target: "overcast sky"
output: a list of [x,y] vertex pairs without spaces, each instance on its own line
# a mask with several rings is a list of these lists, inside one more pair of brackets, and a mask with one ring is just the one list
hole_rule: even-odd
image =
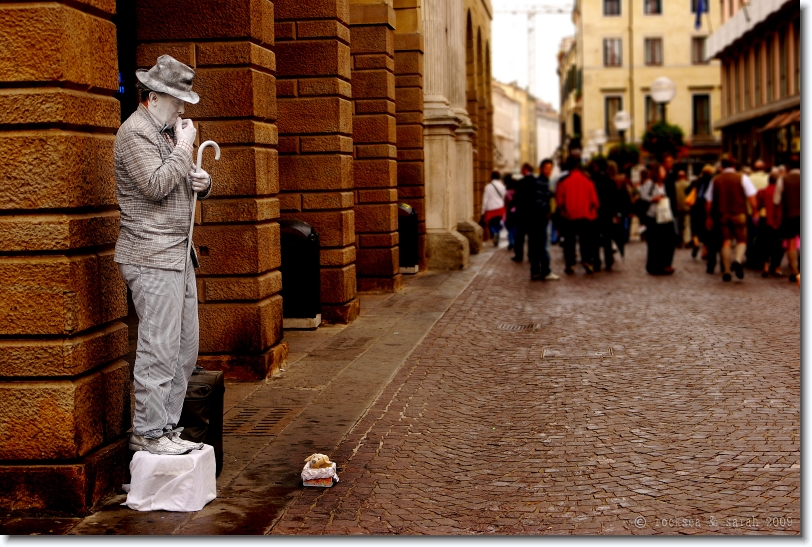
[[[494,15],[492,26],[492,50],[493,54],[492,73],[497,80],[508,83],[516,80],[521,87],[526,87],[528,79],[528,51],[527,16],[499,13],[500,9],[525,6],[572,6],[572,2],[567,0],[492,0]],[[574,28],[571,19],[571,14],[539,14],[535,15],[536,27],[536,77],[538,88],[537,97],[552,104],[555,109],[559,109],[559,86],[556,72],[557,64],[557,55],[562,38],[574,35]]]

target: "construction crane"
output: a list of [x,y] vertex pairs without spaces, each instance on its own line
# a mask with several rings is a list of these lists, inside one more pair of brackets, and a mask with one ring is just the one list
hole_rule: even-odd
[[535,24],[535,16],[539,14],[568,14],[572,12],[573,5],[524,4],[495,9],[495,13],[515,15],[525,14],[527,18],[528,58],[528,89],[534,94],[538,91],[536,77],[536,55]]

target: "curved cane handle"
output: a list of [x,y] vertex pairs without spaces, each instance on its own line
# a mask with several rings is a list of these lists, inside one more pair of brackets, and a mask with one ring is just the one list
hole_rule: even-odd
[[202,162],[203,154],[204,149],[210,146],[214,147],[215,151],[215,160],[220,160],[220,147],[216,142],[209,140],[201,144],[198,149],[196,168],[196,171],[200,171],[202,166]]

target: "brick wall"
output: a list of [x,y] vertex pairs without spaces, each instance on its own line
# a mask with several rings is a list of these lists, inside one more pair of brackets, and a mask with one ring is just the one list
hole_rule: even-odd
[[277,63],[277,96],[279,100],[279,136],[280,202],[283,218],[296,218],[311,224],[319,234],[321,246],[321,289],[322,319],[333,322],[349,322],[357,316],[359,309],[356,284],[356,260],[353,179],[352,103],[349,5],[347,0],[324,0],[313,3],[296,0],[278,0],[275,4],[275,27]]
[[199,104],[186,106],[186,115],[198,124],[198,144],[211,139],[221,146],[221,161],[214,161],[214,151],[204,151],[203,168],[211,174],[214,182],[211,198],[199,202],[194,240],[200,259],[198,278],[200,333],[200,364],[206,368],[226,371],[226,378],[241,379],[264,378],[278,368],[286,354],[286,344],[282,343],[282,313],[280,257],[279,200],[275,197],[279,189],[276,117],[275,56],[271,49],[274,39],[274,6],[269,0],[178,0],[168,3],[162,0],[140,0],[137,4],[137,66],[149,67],[165,52],[196,69],[194,88],[201,97]]
[[114,0],[92,2],[0,3],[0,28],[4,29],[0,54],[0,155],[0,290],[0,510],[12,512],[47,511],[79,516],[122,482],[126,468],[126,432],[130,424],[129,367],[120,357],[128,352],[127,327],[119,320],[127,314],[126,289],[112,256],[118,230],[113,160],[114,133],[120,122],[119,104],[113,95],[118,89]]
[[351,4],[351,50],[353,66],[352,73],[354,112],[353,122],[355,205],[355,223],[358,252],[357,260],[358,288],[362,291],[396,292],[401,286],[401,276],[399,272],[397,191],[397,160],[395,107],[394,40],[395,12],[390,4],[380,3]]

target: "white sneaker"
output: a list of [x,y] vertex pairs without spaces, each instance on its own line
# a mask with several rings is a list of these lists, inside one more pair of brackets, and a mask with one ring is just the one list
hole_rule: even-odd
[[178,455],[185,454],[191,451],[191,448],[179,445],[172,441],[165,435],[155,439],[150,438],[132,433],[130,438],[129,445],[130,450],[137,451],[145,450],[153,454],[162,455]]
[[549,281],[560,280],[560,277],[555,274],[551,272],[546,276],[544,278],[545,281]]
[[204,444],[196,442],[190,441],[185,440],[181,438],[180,434],[183,429],[182,426],[174,429],[167,432],[166,436],[174,443],[184,447],[187,447],[191,450],[198,450],[203,448]]

